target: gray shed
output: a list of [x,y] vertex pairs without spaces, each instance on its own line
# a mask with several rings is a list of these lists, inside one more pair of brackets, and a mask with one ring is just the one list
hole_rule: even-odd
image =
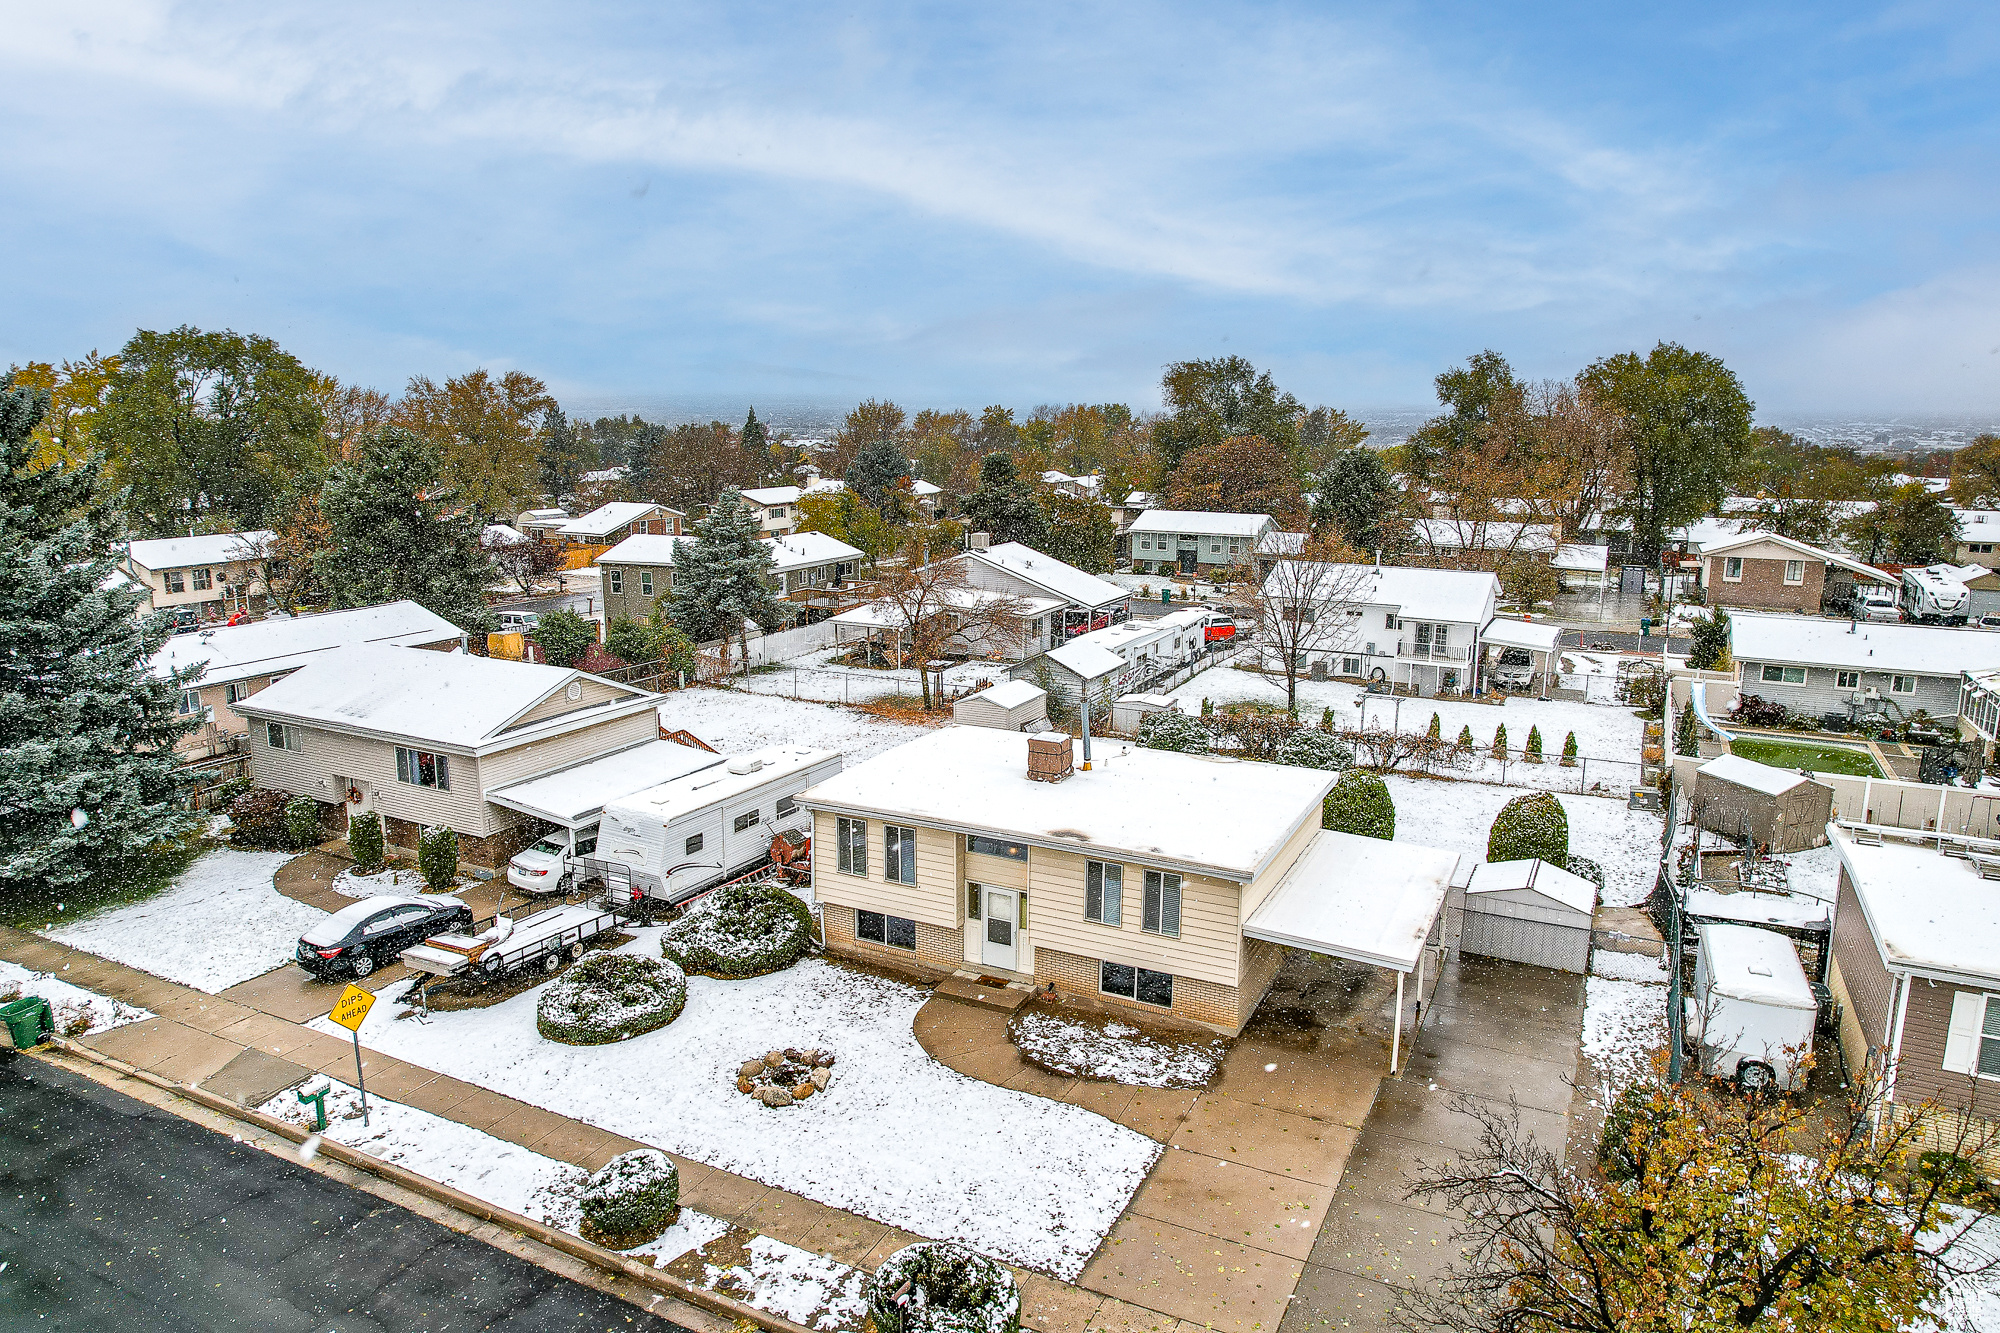
[[1144,718],[1152,713],[1177,709],[1179,702],[1170,696],[1134,693],[1122,696],[1115,700],[1113,707],[1112,731],[1125,735],[1135,735]]
[[1762,764],[1733,755],[1723,755],[1698,768],[1694,799],[1698,822],[1701,828],[1733,838],[1748,838],[1772,852],[1796,852],[1826,844],[1825,826],[1832,816],[1833,789],[1800,772]]
[[1597,887],[1588,880],[1538,859],[1479,863],[1465,891],[1459,947],[1465,953],[1579,973],[1588,973]]
[[956,723],[1013,731],[1042,731],[1048,728],[1046,692],[1030,681],[1013,680],[1000,683],[958,701],[952,706]]

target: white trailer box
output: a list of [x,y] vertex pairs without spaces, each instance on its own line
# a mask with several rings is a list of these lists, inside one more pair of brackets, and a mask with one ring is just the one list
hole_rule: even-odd
[[810,828],[810,816],[794,802],[801,791],[841,772],[841,756],[835,751],[794,747],[776,747],[730,758],[723,764],[691,773],[604,805],[592,868],[624,868],[635,890],[676,903],[760,863],[768,854],[774,836],[782,832],[797,838]]
[[1917,568],[1907,568],[1902,571],[1900,605],[1909,620],[1924,623],[1963,624],[1967,622],[1970,593],[1963,581],[1960,567],[1944,564]]
[[1711,923],[1699,926],[1694,993],[1686,998],[1688,1031],[1700,1042],[1703,1069],[1712,1076],[1733,1079],[1748,1090],[1773,1085],[1789,1091],[1804,1080],[1797,1057],[1811,1051],[1818,1004],[1791,939],[1777,933],[1743,925]]

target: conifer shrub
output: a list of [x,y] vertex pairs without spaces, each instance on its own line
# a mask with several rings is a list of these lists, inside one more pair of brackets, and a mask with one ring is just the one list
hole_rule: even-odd
[[1429,724],[1426,734],[1428,739],[1434,741],[1442,740],[1442,723],[1440,713],[1434,712]]
[[740,979],[763,975],[791,966],[809,951],[814,941],[815,922],[810,909],[797,896],[780,886],[767,884],[728,886],[708,893],[664,930],[661,941],[663,955],[686,972],[727,979]]
[[1543,763],[1543,743],[1538,726],[1532,726],[1523,749],[1522,762],[1534,764]]
[[1389,840],[1394,838],[1396,814],[1391,794],[1381,778],[1364,770],[1348,769],[1324,800],[1322,825],[1324,829]]
[[354,861],[357,872],[364,875],[374,874],[382,869],[385,862],[385,838],[380,814],[370,813],[351,815],[347,840],[349,852]]
[[1568,867],[1569,834],[1566,812],[1557,797],[1546,791],[1516,797],[1501,809],[1490,828],[1487,858],[1491,862],[1538,858],[1560,867]]
[[1174,709],[1152,712],[1142,719],[1137,734],[1137,743],[1145,747],[1184,753],[1207,753],[1211,749],[1208,729],[1200,722]]
[[588,1178],[579,1196],[580,1234],[593,1243],[613,1250],[629,1250],[652,1242],[677,1221],[680,1214],[678,1169],[668,1155],[655,1149],[638,1149],[617,1156]]
[[1469,725],[1464,725],[1461,730],[1454,744],[1455,749],[1469,755],[1474,750],[1475,742]]
[[1564,767],[1576,767],[1578,760],[1578,744],[1575,734],[1572,730],[1567,735],[1562,748],[1560,764]]
[[288,801],[284,808],[285,841],[287,846],[300,849],[312,846],[317,841],[320,828],[319,805],[310,797],[298,796]]
[[921,1242],[897,1251],[886,1259],[866,1287],[869,1316],[877,1333],[1018,1333],[1020,1326],[1020,1293],[1011,1273],[1002,1265],[963,1246],[948,1242]]
[[1508,743],[1506,726],[1503,722],[1497,727],[1491,749],[1492,757],[1497,760],[1504,761],[1508,758]]
[[429,888],[434,892],[441,893],[449,891],[456,881],[458,857],[458,834],[447,825],[435,825],[423,829],[418,838],[418,867]]

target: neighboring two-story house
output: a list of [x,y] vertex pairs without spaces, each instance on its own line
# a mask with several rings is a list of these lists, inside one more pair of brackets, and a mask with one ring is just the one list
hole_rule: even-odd
[[197,682],[181,691],[179,713],[203,718],[202,727],[175,747],[185,754],[214,753],[249,731],[249,722],[236,712],[236,705],[323,653],[355,645],[397,646],[445,651],[460,649],[466,637],[462,630],[414,602],[405,600],[375,606],[217,627],[170,638],[148,662],[149,672],[163,678],[194,665],[205,667]]
[[1213,578],[1238,576],[1228,567],[1239,566],[1246,573],[1259,542],[1277,527],[1270,515],[1152,509],[1138,513],[1125,534],[1133,573],[1181,574]]
[[1958,714],[1962,673],[2000,667],[2000,635],[1973,630],[1904,624],[1869,623],[1744,612],[1729,616],[1731,654],[1738,667],[1742,692],[1769,699],[1808,716],[1836,715],[1850,720],[1902,720],[1921,710],[1944,722]]
[[489,799],[493,791],[658,740],[657,695],[567,668],[397,647],[344,647],[314,656],[296,671],[234,706],[250,724],[250,775],[255,785],[307,796],[334,810],[333,826],[344,827],[349,814],[380,813],[390,845],[412,851],[421,828],[444,824],[459,833],[461,861],[496,870],[531,840],[539,828],[520,812]]
[[1286,945],[1407,972],[1414,968],[1438,918],[1458,858],[1450,853],[1321,830],[1321,807],[1334,773],[1140,748],[1099,747],[1093,767],[1054,782],[1029,779],[1030,746],[1071,741],[953,725],[879,755],[803,792],[798,803],[814,812],[814,884],[829,950],[934,974],[960,971],[1016,978],[1234,1034],[1241,1030],[1276,975]]
[[798,505],[804,493],[804,489],[795,485],[747,489],[740,492],[743,500],[754,512],[761,537],[782,536],[795,530],[800,520]]
[[[675,548],[692,537],[641,535],[629,537],[597,558],[607,619],[645,619],[673,587],[673,563]],[[836,586],[852,576],[864,556],[860,550],[820,532],[798,532],[763,539],[775,562],[767,580],[775,593],[787,599],[810,589]]]
[[150,610],[184,610],[202,619],[221,620],[236,612],[262,609],[266,599],[266,565],[277,534],[263,529],[251,532],[132,541],[117,567],[147,589]]
[[645,534],[676,536],[686,532],[686,516],[680,511],[658,504],[635,502],[612,502],[569,521],[552,530],[552,538],[569,545],[614,545],[631,536]]
[[1384,566],[1311,564],[1319,576],[1294,572],[1309,562],[1289,562],[1274,569],[1264,584],[1264,598],[1270,614],[1291,614],[1285,603],[1308,591],[1315,595],[1311,623],[1327,627],[1318,633],[1286,636],[1305,651],[1304,666],[1321,667],[1332,676],[1410,687],[1422,696],[1478,691],[1484,628],[1493,620],[1500,593],[1499,578],[1488,572]]
[[1079,633],[1102,628],[1126,618],[1130,596],[1129,591],[1019,542],[1011,542],[971,549],[954,558],[963,563],[969,586],[1033,600],[1052,599],[1062,604],[1049,615],[1047,642],[1056,645]]
[[1828,593],[1830,582],[1845,581],[1897,586],[1895,577],[1864,563],[1772,532],[1756,530],[1702,546],[1698,582],[1709,605],[1730,608],[1791,611],[1817,615]]
[[1852,1077],[1873,1079],[1884,1117],[1900,1125],[1929,1105],[1922,1148],[1965,1152],[1964,1130],[1983,1151],[1974,1152],[1986,1174],[2000,1173],[2000,891],[1989,873],[2000,873],[1990,849],[1911,830],[1839,824],[1829,831],[1840,865],[1829,984],[1839,1007],[1842,1052]]
[[1954,563],[1961,566],[1975,564],[1991,569],[2000,568],[2000,551],[1995,550],[2000,544],[2000,510],[1970,509],[1954,509],[1959,525]]

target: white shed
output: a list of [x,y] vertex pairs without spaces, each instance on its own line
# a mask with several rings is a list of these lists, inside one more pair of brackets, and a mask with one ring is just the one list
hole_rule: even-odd
[[1587,974],[1597,888],[1591,881],[1538,859],[1482,863],[1476,867],[1466,890],[1459,946],[1465,953]]
[[1000,683],[957,701],[953,706],[954,720],[960,724],[1014,731],[1039,732],[1048,728],[1046,691],[1029,681],[1015,680]]
[[1134,693],[1121,696],[1114,702],[1112,730],[1123,735],[1135,734],[1144,718],[1153,713],[1177,709],[1180,705],[1172,696]]

